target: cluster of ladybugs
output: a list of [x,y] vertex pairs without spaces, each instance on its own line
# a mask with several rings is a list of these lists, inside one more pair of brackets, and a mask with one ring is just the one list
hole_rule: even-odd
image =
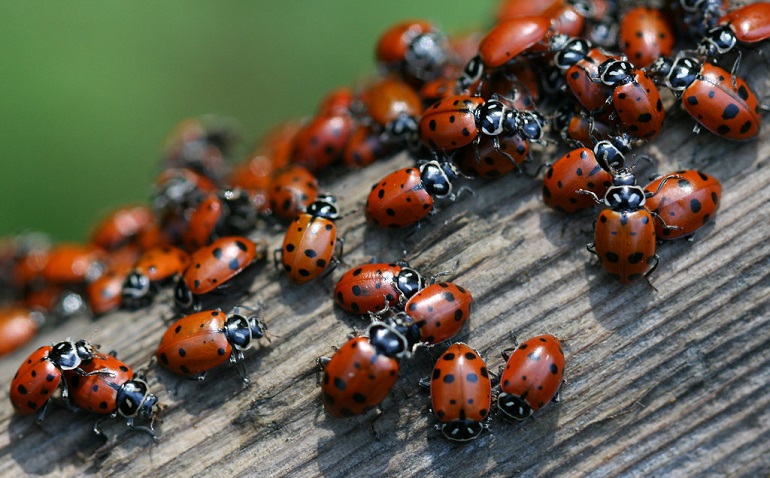
[[[159,363],[173,372],[201,380],[209,369],[230,360],[247,383],[242,353],[267,330],[258,312],[225,314],[248,290],[268,255],[267,243],[249,239],[261,219],[287,225],[282,245],[273,258],[293,284],[301,285],[332,271],[343,251],[334,223],[340,217],[335,196],[320,194],[315,174],[339,162],[358,168],[403,150],[420,159],[414,166],[395,171],[374,184],[366,201],[365,218],[375,225],[398,229],[416,224],[434,212],[434,199],[458,197],[457,181],[464,177],[496,178],[524,168],[531,146],[553,143],[549,130],[574,148],[551,165],[544,176],[543,197],[547,206],[569,214],[599,204],[610,206],[597,217],[593,250],[608,273],[625,283],[649,274],[657,264],[656,240],[690,236],[716,213],[722,188],[717,179],[693,169],[663,176],[642,188],[624,156],[661,133],[665,117],[659,86],[670,90],[699,126],[729,141],[756,138],[761,124],[759,100],[743,79],[716,62],[739,47],[770,37],[770,3],[757,3],[734,9],[720,0],[674,0],[664,8],[633,7],[624,12],[611,0],[529,2],[506,0],[501,3],[496,24],[485,34],[448,37],[427,21],[400,22],[382,34],[375,51],[384,76],[356,89],[338,88],[321,101],[314,119],[287,123],[270,132],[247,159],[228,169],[234,136],[228,125],[213,119],[186,120],[170,135],[151,205],[118,208],[95,227],[88,245],[62,244],[53,246],[33,235],[10,238],[0,252],[3,287],[14,301],[0,309],[0,354],[10,352],[32,338],[41,322],[39,310],[62,317],[85,306],[95,315],[149,306],[164,286],[172,285],[174,305],[183,316],[167,329],[155,354]],[[471,293],[455,283],[428,281],[406,263],[361,265],[346,272],[335,286],[334,300],[343,310],[372,319],[365,335],[350,340],[330,358],[318,360],[324,368],[323,403],[331,416],[359,415],[381,403],[396,381],[400,361],[417,347],[434,345],[454,338],[470,315]],[[151,433],[158,400],[128,366],[84,341],[65,341],[38,349],[21,366],[11,385],[11,402],[20,414],[42,413],[59,384],[66,403],[100,414],[123,415],[133,428],[135,417],[150,419],[150,427],[136,427]],[[439,357],[430,384],[433,410],[447,438],[464,441],[478,436],[489,420],[495,377],[473,349],[458,342]],[[522,343],[510,356],[500,378],[497,410],[520,420],[558,396],[565,360],[559,339],[542,334]],[[674,52],[677,34],[694,43],[693,49]]]

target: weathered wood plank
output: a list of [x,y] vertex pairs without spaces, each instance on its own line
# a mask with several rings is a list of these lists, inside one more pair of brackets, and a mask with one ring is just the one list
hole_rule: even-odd
[[[158,444],[139,433],[127,432],[118,421],[105,427],[105,433],[118,439],[106,445],[91,434],[92,416],[55,409],[40,430],[32,419],[13,416],[6,387],[0,393],[0,470],[2,476],[95,474],[172,475],[356,476],[539,475],[603,476],[610,475],[767,475],[770,471],[770,217],[770,140],[767,126],[758,141],[738,145],[690,132],[692,122],[682,113],[669,120],[666,131],[644,151],[659,159],[654,168],[640,164],[640,178],[655,169],[661,172],[695,166],[723,180],[722,208],[715,222],[692,243],[677,242],[660,245],[661,265],[650,280],[658,291],[641,282],[624,287],[610,280],[586,251],[594,213],[568,218],[545,209],[540,200],[539,182],[517,176],[472,184],[477,195],[441,205],[439,213],[413,235],[374,229],[363,222],[363,202],[372,182],[408,161],[401,157],[358,171],[323,179],[328,190],[339,195],[343,210],[359,209],[338,224],[345,235],[347,266],[368,261],[406,259],[428,274],[451,269],[460,260],[453,281],[473,291],[476,302],[471,320],[458,338],[481,350],[493,370],[503,363],[498,352],[512,344],[512,334],[522,338],[550,332],[564,339],[568,356],[562,404],[548,406],[537,418],[514,425],[495,418],[488,433],[466,445],[447,443],[432,427],[435,421],[427,411],[428,396],[416,383],[432,369],[432,356],[423,349],[402,363],[402,374],[377,421],[371,415],[341,421],[324,416],[314,360],[342,344],[348,333],[365,328],[365,322],[333,308],[329,292],[345,265],[329,280],[294,288],[269,265],[259,274],[247,303],[264,302],[273,343],[262,343],[246,359],[255,384],[245,389],[231,366],[214,371],[204,383],[190,382],[154,367],[149,369],[148,382],[164,404]],[[39,345],[71,336],[88,338],[137,367],[148,362],[172,313],[168,304],[160,303],[143,312],[111,314],[97,321],[75,320],[44,332],[35,343],[0,362],[0,382],[8,384],[20,361]],[[278,248],[282,236],[266,229],[257,233]],[[766,78],[757,91],[767,91],[766,69],[756,67],[752,79]]]

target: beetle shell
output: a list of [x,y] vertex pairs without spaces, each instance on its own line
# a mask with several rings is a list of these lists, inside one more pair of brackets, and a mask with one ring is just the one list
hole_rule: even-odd
[[498,23],[481,41],[479,47],[479,54],[485,66],[489,68],[497,68],[510,61],[522,52],[544,40],[551,27],[551,23],[549,19],[537,16],[515,18]]
[[45,404],[61,382],[61,371],[49,358],[52,346],[43,346],[34,351],[19,368],[11,382],[10,393],[10,398],[14,408],[17,413],[24,416],[34,414]]
[[461,95],[453,95],[445,98],[435,103],[424,111],[419,122],[420,136],[423,143],[436,150],[451,150],[464,146],[473,142],[479,132],[476,124],[475,111],[484,103],[484,99],[480,97]]
[[438,359],[433,370],[430,385],[432,411],[442,424],[442,432],[446,438],[457,441],[466,441],[476,438],[484,428],[481,423],[487,419],[491,404],[491,383],[486,364],[476,352],[464,343],[456,343],[451,346]]
[[81,376],[73,372],[65,372],[70,392],[72,403],[78,407],[93,413],[102,414],[112,414],[117,408],[118,391],[121,385],[133,379],[134,375],[133,370],[123,362],[110,355],[100,355],[82,363],[82,367],[85,372],[90,372],[102,369],[107,369],[111,371],[113,376],[105,374],[96,374],[88,376]]
[[359,415],[381,403],[393,387],[399,373],[399,364],[395,359],[379,353],[366,337],[358,337],[349,340],[337,351],[325,366],[322,383],[322,392],[324,405],[327,412],[336,417],[347,417]]
[[756,96],[740,76],[735,78],[737,88],[733,88],[731,74],[718,66],[706,63],[702,67],[697,79],[685,90],[682,96],[682,104],[687,112],[708,130],[722,137],[733,140],[748,140],[757,136],[762,122],[760,106]]
[[434,344],[442,342],[456,335],[470,316],[473,299],[470,292],[461,286],[445,282],[439,282],[426,287],[410,298],[404,307],[404,311],[414,321],[420,332],[421,340],[428,344]]
[[198,312],[184,317],[176,321],[167,329],[162,338],[156,354],[161,365],[175,373],[185,375],[195,375],[209,370],[229,360],[232,349],[223,331],[227,317],[224,312],[215,310]]
[[565,74],[568,86],[580,104],[589,111],[593,111],[603,107],[607,98],[613,94],[613,89],[606,85],[591,80],[598,76],[598,66],[607,60],[614,57],[607,54],[599,48],[592,48],[585,57],[568,68]]
[[36,335],[39,328],[43,321],[43,315],[28,308],[20,306],[7,305],[0,308],[0,338],[0,356],[6,355],[16,350],[30,341]]
[[729,25],[737,40],[744,43],[754,43],[770,38],[770,5],[766,2],[757,2],[742,6],[731,11],[718,20],[718,25]]
[[637,7],[629,10],[625,13],[620,24],[619,37],[621,50],[637,68],[645,67],[661,56],[670,56],[673,50],[676,39],[673,24],[661,10],[649,7]]
[[292,165],[276,174],[270,189],[270,201],[273,214],[281,219],[292,220],[318,197],[318,182],[314,175],[306,168],[298,165]]
[[411,167],[398,170],[386,176],[372,187],[367,200],[365,212],[367,220],[383,227],[396,228],[405,227],[416,223],[427,216],[432,211],[434,201],[432,196],[427,192],[421,178],[419,168]]
[[628,212],[621,212],[610,210],[601,211],[596,222],[594,248],[605,271],[622,283],[627,284],[638,278],[650,270],[653,264],[656,251],[656,236],[653,216],[644,208]]
[[578,148],[567,153],[550,166],[545,175],[543,182],[542,194],[546,205],[554,209],[570,214],[592,207],[595,203],[591,196],[575,193],[578,188],[593,191],[598,197],[603,197],[607,190],[612,184],[612,176],[598,164],[593,151],[587,148]]
[[285,271],[292,282],[299,285],[307,282],[317,277],[324,271],[331,261],[334,253],[337,235],[335,223],[331,220],[304,213],[298,216],[290,225],[284,238],[282,249],[282,263]]
[[532,338],[520,344],[509,357],[500,378],[500,384],[501,392],[498,398],[498,409],[506,416],[516,419],[523,419],[540,409],[555,397],[562,383],[565,361],[563,350],[560,341],[552,335],[541,335]]
[[[718,209],[722,190],[721,183],[714,177],[696,170],[676,171],[681,179],[669,179],[658,193],[647,199],[646,206],[650,211],[657,213],[668,226],[678,226],[682,229],[664,228],[660,221],[655,221],[657,239],[674,239],[692,234],[698,229],[714,218]],[[660,177],[643,188],[649,193],[655,193],[664,177]]]
[[246,267],[256,260],[264,259],[264,252],[258,257],[256,245],[253,241],[241,236],[229,236],[218,239],[208,246],[198,250],[190,256],[190,263],[180,280],[184,280],[189,290],[194,294],[204,294],[215,289],[239,273]]
[[383,309],[386,303],[390,306],[395,306],[399,301],[399,295],[395,285],[396,277],[402,269],[400,265],[393,263],[388,264],[382,263],[368,264],[350,269],[340,278],[335,287],[334,294],[335,302],[346,311],[356,314],[365,314]]

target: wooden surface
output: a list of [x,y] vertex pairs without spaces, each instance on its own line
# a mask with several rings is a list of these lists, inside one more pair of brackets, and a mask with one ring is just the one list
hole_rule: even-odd
[[[736,145],[705,133],[694,137],[690,118],[682,112],[668,119],[664,133],[644,151],[658,159],[654,167],[642,164],[640,176],[694,166],[721,179],[725,192],[716,222],[697,234],[696,242],[680,241],[659,245],[661,264],[650,280],[657,291],[642,281],[623,287],[608,277],[585,249],[595,212],[569,218],[549,210],[541,202],[539,180],[510,176],[491,182],[467,182],[476,192],[454,203],[440,202],[440,211],[413,234],[375,229],[363,222],[363,203],[372,183],[408,161],[403,157],[377,164],[366,170],[321,178],[326,189],[339,195],[343,211],[359,210],[338,223],[346,239],[344,264],[328,279],[296,288],[269,266],[258,276],[247,304],[263,303],[272,338],[247,353],[246,365],[255,384],[245,389],[232,366],[217,368],[203,383],[191,382],[153,366],[147,375],[151,388],[163,403],[158,444],[142,433],[128,431],[119,419],[103,427],[109,443],[90,433],[95,416],[54,408],[40,429],[33,418],[13,415],[7,385],[20,363],[37,346],[70,337],[91,339],[136,368],[148,363],[172,313],[168,301],[136,313],[117,312],[98,320],[75,320],[44,332],[34,343],[0,362],[0,476],[40,475],[271,476],[555,476],[681,476],[704,475],[767,476],[770,471],[770,167],[770,125],[765,125],[758,141]],[[443,348],[420,350],[402,364],[402,374],[376,422],[371,415],[343,420],[327,417],[322,408],[315,358],[330,353],[366,323],[333,307],[330,290],[345,269],[374,258],[383,261],[406,259],[427,274],[458,268],[452,281],[469,289],[477,300],[470,321],[457,338],[480,350],[493,371],[503,363],[500,351],[512,345],[512,334],[524,339],[547,332],[564,339],[567,356],[563,402],[547,406],[536,418],[514,425],[495,417],[488,432],[470,444],[447,443],[433,427],[436,421],[428,411],[428,394],[417,385]],[[746,61],[742,66],[760,94],[768,92],[766,68],[750,70]],[[279,233],[263,231],[257,234],[279,248],[282,238]]]

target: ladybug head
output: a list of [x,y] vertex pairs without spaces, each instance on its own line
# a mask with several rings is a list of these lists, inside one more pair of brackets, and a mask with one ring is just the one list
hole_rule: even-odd
[[632,81],[634,72],[634,67],[630,62],[611,59],[606,60],[598,66],[598,75],[603,84],[614,87]]
[[691,84],[695,81],[700,71],[701,65],[695,58],[684,56],[674,60],[665,78],[665,85],[675,93],[681,93]]
[[615,180],[613,179],[613,186],[609,188],[605,196],[605,203],[611,207],[615,211],[623,212],[624,211],[635,211],[642,207],[646,201],[646,197],[643,189],[639,186],[635,184],[631,185],[615,185]]
[[157,399],[154,395],[149,393],[149,389],[146,383],[142,380],[135,378],[124,383],[118,392],[117,400],[119,413],[126,418],[130,418],[138,416],[149,417],[152,415],[152,407],[157,403]]
[[421,274],[414,269],[406,267],[401,269],[401,270],[396,277],[396,286],[401,296],[401,300],[406,301],[426,286],[425,280]]
[[267,327],[260,319],[258,315],[254,315],[247,318],[241,315],[234,314],[226,320],[224,328],[224,333],[227,340],[235,349],[240,351],[245,350],[251,347],[254,338],[262,338],[264,335],[264,331]]
[[527,402],[519,396],[510,394],[505,392],[501,392],[498,397],[498,410],[504,414],[504,416],[517,420],[522,420],[532,415],[533,411]]
[[711,29],[704,35],[699,44],[697,50],[698,54],[707,57],[713,57],[717,55],[723,55],[733,49],[738,42],[733,31],[729,25],[720,25]]
[[82,360],[86,360],[91,358],[90,345],[84,341],[80,341],[76,343],[68,340],[54,344],[49,354],[49,358],[60,370],[72,370],[79,367]]
[[240,188],[234,188],[219,191],[218,197],[226,211],[223,215],[224,221],[221,226],[221,230],[218,229],[219,235],[242,235],[254,228],[257,218],[257,210],[248,193]]
[[338,209],[336,204],[337,200],[335,196],[329,195],[319,195],[315,201],[306,207],[306,213],[312,216],[326,219],[334,221],[340,217]]
[[457,179],[458,175],[452,164],[448,161],[440,162],[433,160],[424,163],[420,167],[420,171],[421,179],[426,191],[431,195],[437,198],[443,198],[449,196],[452,191],[452,182]]
[[536,142],[541,141],[544,135],[544,129],[548,122],[540,113],[534,110],[523,111],[517,112],[515,120],[516,122],[516,131],[520,133],[524,138]]
[[445,438],[454,441],[464,442],[477,438],[486,427],[484,423],[468,419],[464,420],[455,420],[441,424],[441,431]]
[[441,72],[448,61],[448,45],[447,38],[441,34],[434,31],[415,36],[409,43],[404,56],[405,65],[404,69],[407,74],[423,81],[428,81],[437,77]]
[[151,289],[151,283],[148,276],[138,271],[134,271],[127,275],[122,287],[121,293],[122,299],[122,303],[125,307],[133,310],[148,305],[152,298]]
[[390,144],[400,144],[413,145],[419,141],[419,123],[415,116],[401,112],[396,118],[385,125],[385,129],[384,142]]
[[554,62],[557,67],[562,70],[566,70],[587,56],[592,47],[591,43],[587,40],[581,38],[569,37],[565,35],[555,35],[551,41],[552,49],[556,51]]
[[456,89],[459,92],[466,90],[479,81],[483,75],[484,71],[484,65],[480,56],[476,55],[467,63],[457,81]]
[[402,311],[395,314],[390,318],[388,319],[388,323],[392,324],[397,331],[406,338],[410,351],[418,343],[422,342],[419,326],[404,312]]
[[615,144],[607,140],[602,140],[595,145],[593,149],[597,163],[607,172],[611,174],[621,170],[625,167],[625,159],[623,154]]
[[398,359],[405,357],[410,353],[409,344],[406,338],[394,327],[386,323],[379,321],[374,321],[367,329],[366,333],[372,346],[381,354],[391,358]]
[[194,296],[187,285],[183,276],[178,281],[174,289],[174,301],[176,306],[180,311],[185,312],[192,311],[195,307],[195,300]]

